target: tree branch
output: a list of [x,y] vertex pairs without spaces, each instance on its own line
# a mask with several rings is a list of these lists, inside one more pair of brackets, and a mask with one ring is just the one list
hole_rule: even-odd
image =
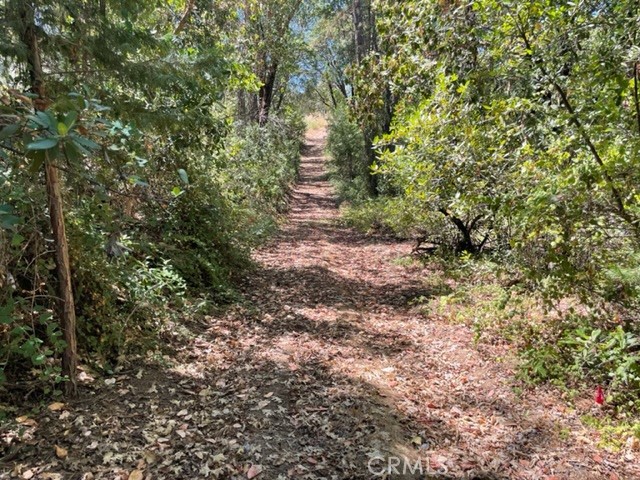
[[174,35],[177,35],[185,28],[193,9],[195,5],[195,0],[188,0],[183,14],[179,23],[174,32]]
[[601,173],[605,180],[615,203],[618,215],[630,225],[633,229],[636,237],[640,240],[640,226],[638,220],[633,218],[629,213],[626,208],[621,194],[607,170],[604,162],[598,151],[572,105],[565,90],[549,73],[541,59],[534,56],[533,46],[530,42],[523,26],[518,20],[514,18],[519,34],[525,45],[529,53],[527,55],[531,60],[549,80],[561,99],[561,103],[570,114],[570,122],[574,124],[586,145],[596,162],[600,167]]

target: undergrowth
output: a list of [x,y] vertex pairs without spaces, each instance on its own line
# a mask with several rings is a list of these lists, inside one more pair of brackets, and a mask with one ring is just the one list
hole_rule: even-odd
[[[617,316],[601,309],[589,308],[575,298],[568,298],[552,307],[541,298],[527,282],[515,282],[499,261],[490,257],[452,256],[413,257],[412,262],[419,262],[430,271],[423,280],[431,295],[413,300],[426,315],[465,325],[473,330],[476,342],[510,344],[516,354],[517,377],[524,389],[543,382],[551,383],[564,392],[566,399],[591,397],[597,386],[603,386],[605,393],[604,417],[592,421],[602,431],[604,444],[620,447],[631,437],[640,439],[640,337],[627,325],[622,324]],[[409,267],[410,262],[405,256],[400,263]]]
[[[250,264],[249,250],[265,240],[276,228],[279,216],[287,209],[289,191],[297,176],[304,126],[302,115],[287,110],[281,118],[274,118],[265,126],[239,123],[231,127],[223,142],[209,148],[209,155],[192,154],[182,170],[168,160],[147,171],[147,180],[131,187],[131,195],[111,198],[103,191],[90,196],[78,194],[88,186],[70,181],[66,222],[72,263],[81,364],[97,372],[109,372],[128,355],[162,346],[162,339],[176,332],[179,325],[237,297],[234,288],[235,281]],[[24,169],[0,168],[0,276],[0,395],[24,395],[26,391],[46,396],[57,393],[63,380],[58,360],[65,346],[55,315],[55,267],[49,246],[50,240],[44,211],[32,208],[46,203],[42,189],[19,186],[26,183]],[[166,148],[179,150],[177,143]]]

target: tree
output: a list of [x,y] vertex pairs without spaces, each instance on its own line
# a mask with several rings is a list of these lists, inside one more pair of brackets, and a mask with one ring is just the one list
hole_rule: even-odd
[[[242,47],[248,54],[252,62],[250,66],[260,83],[258,93],[251,97],[248,109],[244,104],[246,100],[241,97],[241,110],[249,110],[251,119],[261,125],[265,125],[268,120],[276,92],[278,77],[289,63],[295,62],[299,48],[296,44],[298,35],[293,28],[293,23],[303,4],[303,0],[289,0],[278,2],[264,2],[256,0],[246,0],[241,7],[241,22],[245,43]],[[283,84],[287,82],[289,78],[283,78]]]
[[[373,4],[368,0],[353,0],[351,7],[354,36],[355,59],[352,66],[353,90],[352,108],[361,126],[365,142],[365,152],[369,167],[376,164],[376,156],[373,146],[376,138],[389,132],[392,119],[395,100],[390,89],[389,80],[385,78],[384,71],[378,68],[380,60],[385,54],[378,40],[378,28],[376,11]],[[378,176],[370,169],[366,179],[370,196],[375,196],[379,194]]]
[[313,26],[310,33],[309,48],[311,54],[310,65],[306,72],[309,91],[318,96],[327,108],[337,108],[343,103],[349,100],[351,96],[352,83],[347,74],[348,66],[355,61],[354,34],[350,3],[343,0],[327,7],[319,9],[317,22]]
[[[77,355],[76,322],[75,302],[72,287],[72,278],[67,237],[65,230],[64,212],[61,182],[58,168],[52,155],[48,148],[43,148],[44,159],[43,163],[45,174],[49,214],[55,249],[59,302],[59,316],[64,340],[66,344],[62,359],[62,373],[68,378],[65,386],[67,395],[73,396],[77,393],[76,373],[78,360]],[[44,112],[46,105],[51,101],[47,98],[35,17],[37,6],[36,2],[23,2],[21,6],[20,17],[23,24],[21,39],[27,52],[31,90],[37,97],[35,103],[37,111]],[[44,145],[48,138],[44,138],[33,144],[33,149],[37,150]]]
[[[629,2],[562,2],[552,5],[534,0],[514,4],[506,1],[432,2],[418,0],[409,2],[380,2],[377,6],[377,41],[380,53],[376,63],[355,72],[356,95],[367,100],[354,109],[359,121],[380,122],[392,117],[390,132],[378,142],[379,171],[414,218],[415,229],[428,232],[431,238],[454,245],[459,250],[476,251],[486,246],[507,253],[552,296],[577,293],[592,303],[606,287],[608,266],[631,261],[637,248],[639,218],[637,180],[634,168],[639,139],[637,89],[637,31],[624,26],[639,13]],[[374,98],[383,98],[384,85],[390,85],[392,115],[370,108]]]
[[[144,268],[137,259],[123,260],[122,236],[152,234],[152,227],[168,230],[167,205],[178,196],[176,184],[188,176],[186,170],[222,137],[224,120],[211,114],[221,98],[222,88],[234,67],[222,57],[222,37],[207,33],[226,13],[215,11],[206,16],[193,5],[178,29],[171,14],[157,10],[152,2],[80,2],[73,0],[19,2],[8,0],[4,8],[6,28],[0,34],[4,68],[0,70],[2,107],[0,114],[0,186],[6,194],[1,207],[29,224],[18,228],[15,221],[0,226],[0,237],[10,234],[11,246],[21,252],[0,267],[5,272],[14,272],[16,290],[0,285],[2,324],[16,327],[3,332],[3,356],[22,356],[54,378],[57,372],[49,368],[48,358],[59,353],[57,320],[65,345],[62,355],[62,374],[67,377],[66,390],[69,395],[76,391],[76,311],[81,343],[86,350],[123,342],[118,312],[123,302],[138,302],[127,316],[144,311],[135,296],[113,294]],[[39,231],[40,217],[27,200],[39,198],[37,183],[32,185],[33,176],[44,179],[57,275],[55,280],[43,276],[43,262],[50,256],[46,246],[51,234]],[[148,159],[161,158],[154,175],[144,169]],[[55,303],[57,315],[50,319],[46,313]],[[57,293],[48,291],[48,285],[57,285]],[[174,164],[180,150],[182,165]],[[118,268],[130,272],[120,277]],[[159,35],[150,26],[163,30]]]
[[[236,274],[248,265],[248,251],[267,233],[284,204],[297,167],[303,122],[285,93],[302,49],[300,20],[293,20],[301,2],[247,2],[255,10],[250,19],[231,1],[174,0],[161,7],[154,1],[0,0],[3,27],[0,31],[0,337],[0,383],[19,387],[37,381],[54,391],[67,375],[69,394],[75,390],[74,375],[77,356],[97,369],[111,371],[129,349],[152,345],[169,321],[175,322],[183,308],[194,302],[215,303],[227,297]],[[261,85],[261,109],[254,125],[243,122],[230,105],[237,91],[257,93]],[[251,43],[240,26],[245,20],[256,42]],[[279,110],[278,122],[265,122],[273,110]]]

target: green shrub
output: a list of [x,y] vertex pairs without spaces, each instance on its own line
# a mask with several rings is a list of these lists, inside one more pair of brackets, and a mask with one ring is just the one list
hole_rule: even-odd
[[[279,215],[286,209],[289,191],[297,176],[304,126],[301,115],[287,110],[281,118],[275,118],[263,127],[242,124],[226,133],[225,141],[212,144],[194,131],[166,136],[163,155],[142,159],[149,142],[133,127],[116,121],[111,134],[110,161],[95,174],[101,181],[88,181],[80,176],[67,178],[65,194],[66,220],[76,305],[79,349],[83,361],[110,368],[124,354],[152,346],[167,326],[182,321],[194,297],[222,303],[233,297],[233,281],[249,264],[249,251],[274,230]],[[32,207],[46,204],[42,187],[18,158],[0,159],[0,297],[0,382],[35,377],[56,383],[61,381],[57,359],[64,346],[55,319],[56,279],[46,210]],[[102,183],[102,178],[125,177],[121,184]]]
[[274,215],[284,211],[288,202],[288,193],[298,174],[300,149],[302,144],[302,135],[304,131],[304,124],[301,118],[297,116],[283,119],[273,118],[265,127],[252,124],[239,124],[227,143],[221,181],[226,195],[235,206],[246,209],[257,215]]
[[337,108],[333,113],[329,122],[329,131],[327,141],[327,150],[330,156],[330,174],[340,200],[358,203],[368,198],[367,187],[367,176],[369,168],[364,150],[365,146],[363,134],[359,127],[350,118],[346,108]]
[[[521,368],[525,378],[536,381],[558,379],[562,380],[588,382],[592,385],[603,385],[607,390],[608,402],[626,409],[639,410],[640,406],[638,399],[640,395],[640,336],[626,330],[621,326],[605,329],[593,327],[593,319],[574,316],[563,322],[555,335],[542,341],[538,339],[527,349],[522,352],[523,363]],[[557,337],[557,341],[549,341]]]

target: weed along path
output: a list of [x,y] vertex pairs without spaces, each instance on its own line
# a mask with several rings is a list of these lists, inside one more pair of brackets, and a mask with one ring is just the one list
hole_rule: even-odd
[[189,340],[158,366],[135,362],[108,381],[98,380],[83,389],[79,400],[55,405],[22,427],[22,439],[0,472],[18,478],[71,479],[339,479],[404,478],[483,479],[640,479],[639,459],[629,452],[613,453],[597,448],[598,435],[582,426],[578,417],[552,388],[540,388],[517,395],[516,383],[505,346],[475,344],[470,329],[421,314],[411,300],[439,294],[425,286],[426,268],[402,265],[398,259],[409,254],[412,244],[364,235],[339,225],[336,200],[326,177],[323,129],[309,132],[288,222],[268,246],[255,253],[256,269],[248,274],[242,286],[243,301],[222,314],[190,326]]

